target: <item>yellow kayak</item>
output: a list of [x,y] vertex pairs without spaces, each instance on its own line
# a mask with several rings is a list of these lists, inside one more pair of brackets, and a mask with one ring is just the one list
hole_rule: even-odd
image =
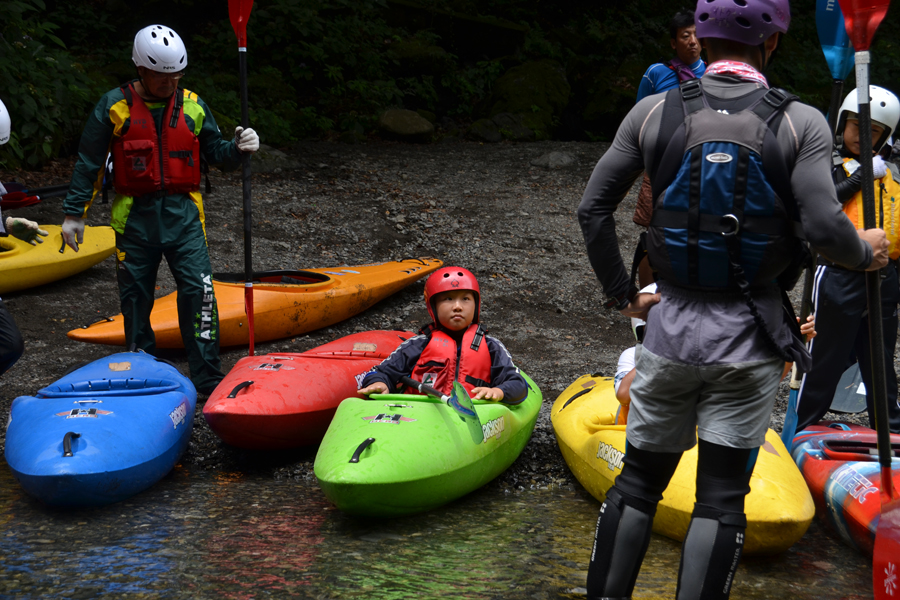
[[[576,478],[597,500],[603,500],[621,469],[625,448],[625,425],[613,425],[619,404],[615,397],[612,378],[584,375],[571,384],[557,399],[551,410],[551,420],[560,450]],[[751,491],[746,500],[745,507],[748,521],[744,549],[744,554],[776,554],[786,550],[803,536],[814,517],[815,507],[807,485],[777,433],[769,429],[751,479]],[[653,526],[655,532],[677,540],[684,540],[695,500],[697,446],[685,453],[658,507]]]
[[43,238],[44,242],[34,246],[12,236],[0,237],[0,294],[17,291],[52,282],[81,272],[100,262],[115,252],[115,233],[110,226],[85,227],[84,240],[77,253],[63,245],[61,227],[56,225],[41,225],[40,227],[48,232],[48,236]]

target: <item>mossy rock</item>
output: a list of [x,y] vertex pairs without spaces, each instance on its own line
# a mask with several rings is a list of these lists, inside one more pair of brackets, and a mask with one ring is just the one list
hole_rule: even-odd
[[427,44],[414,39],[396,42],[390,45],[390,55],[398,62],[394,72],[400,75],[426,75],[439,76],[445,74],[454,67],[454,61],[452,55],[438,46]]
[[378,124],[382,132],[388,136],[407,141],[425,142],[430,140],[434,132],[434,126],[427,120],[414,111],[402,109],[388,109],[380,116]]
[[490,116],[495,116],[501,113],[509,113],[522,116],[524,125],[535,132],[537,139],[546,139],[552,136],[555,126],[568,103],[571,90],[563,68],[558,62],[550,60],[530,62],[511,68],[495,82],[491,99]]

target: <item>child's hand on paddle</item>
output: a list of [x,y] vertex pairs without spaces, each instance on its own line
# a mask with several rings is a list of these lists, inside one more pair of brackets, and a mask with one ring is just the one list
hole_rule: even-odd
[[373,393],[385,394],[389,392],[388,386],[382,382],[375,382],[364,388],[358,390],[359,395],[369,395]]
[[504,393],[500,388],[494,387],[476,387],[472,389],[472,400],[478,400],[483,399],[493,401],[501,401],[504,397]]

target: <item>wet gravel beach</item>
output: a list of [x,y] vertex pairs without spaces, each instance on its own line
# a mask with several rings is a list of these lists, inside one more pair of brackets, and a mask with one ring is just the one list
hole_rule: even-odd
[[[584,372],[612,376],[620,353],[634,341],[626,318],[602,308],[602,295],[586,256],[575,211],[593,167],[608,145],[601,143],[559,142],[481,144],[462,142],[415,145],[374,141],[359,146],[311,141],[257,162],[253,180],[253,260],[255,270],[330,267],[429,255],[470,269],[479,277],[483,298],[482,323],[508,347],[516,363],[541,387],[545,401],[533,437],[513,467],[489,485],[506,490],[577,485],[560,454],[550,425],[549,408],[560,392]],[[73,367],[123,349],[69,341],[66,331],[119,312],[113,257],[87,271],[66,280],[2,297],[26,339],[26,355],[0,379],[0,417],[5,423],[13,398],[35,393]],[[250,452],[226,446],[212,433],[201,414],[202,400],[197,407],[191,443],[181,462],[196,468],[259,473],[316,486],[312,470],[315,448],[284,452]],[[256,344],[256,353],[300,352],[347,334],[373,329],[417,329],[427,323],[420,281],[353,318],[297,338]],[[214,271],[243,271],[242,194],[239,172],[223,173],[215,170],[209,175],[213,190],[205,199],[207,232]],[[619,207],[616,224],[622,253],[629,265],[639,228],[631,222],[638,186]],[[72,162],[62,161],[40,172],[1,173],[3,182],[17,179],[33,187],[67,182]],[[40,204],[4,214],[21,216],[49,224],[62,224],[61,199],[49,199]],[[570,166],[548,169],[531,163],[555,151],[572,157]],[[97,202],[86,215],[88,225],[108,225],[110,205]],[[784,382],[770,425],[780,432],[788,393]],[[248,350],[240,347],[222,349],[223,370],[227,372]],[[159,272],[157,296],[173,293],[175,285],[164,263]],[[188,373],[186,358],[180,350],[160,353]]]

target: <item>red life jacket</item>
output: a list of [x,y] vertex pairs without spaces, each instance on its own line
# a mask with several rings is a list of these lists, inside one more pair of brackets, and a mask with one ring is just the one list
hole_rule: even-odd
[[117,193],[132,196],[144,196],[152,194],[159,197],[174,193],[185,193],[199,190],[201,178],[200,167],[200,147],[198,138],[190,128],[182,113],[184,90],[179,88],[168,102],[162,123],[167,124],[159,135],[150,111],[142,99],[133,89],[133,84],[129,83],[122,90],[129,108],[130,122],[122,136],[113,139],[112,152],[114,168],[114,182]]
[[[471,324],[462,337],[462,347],[457,364],[457,346],[455,340],[442,330],[434,328],[429,342],[421,354],[411,375],[412,379],[423,382],[446,395],[451,394],[454,381],[459,381],[470,394],[475,387],[490,387],[492,361],[487,344],[484,340],[484,330],[477,324]],[[419,393],[413,390],[406,393]]]

